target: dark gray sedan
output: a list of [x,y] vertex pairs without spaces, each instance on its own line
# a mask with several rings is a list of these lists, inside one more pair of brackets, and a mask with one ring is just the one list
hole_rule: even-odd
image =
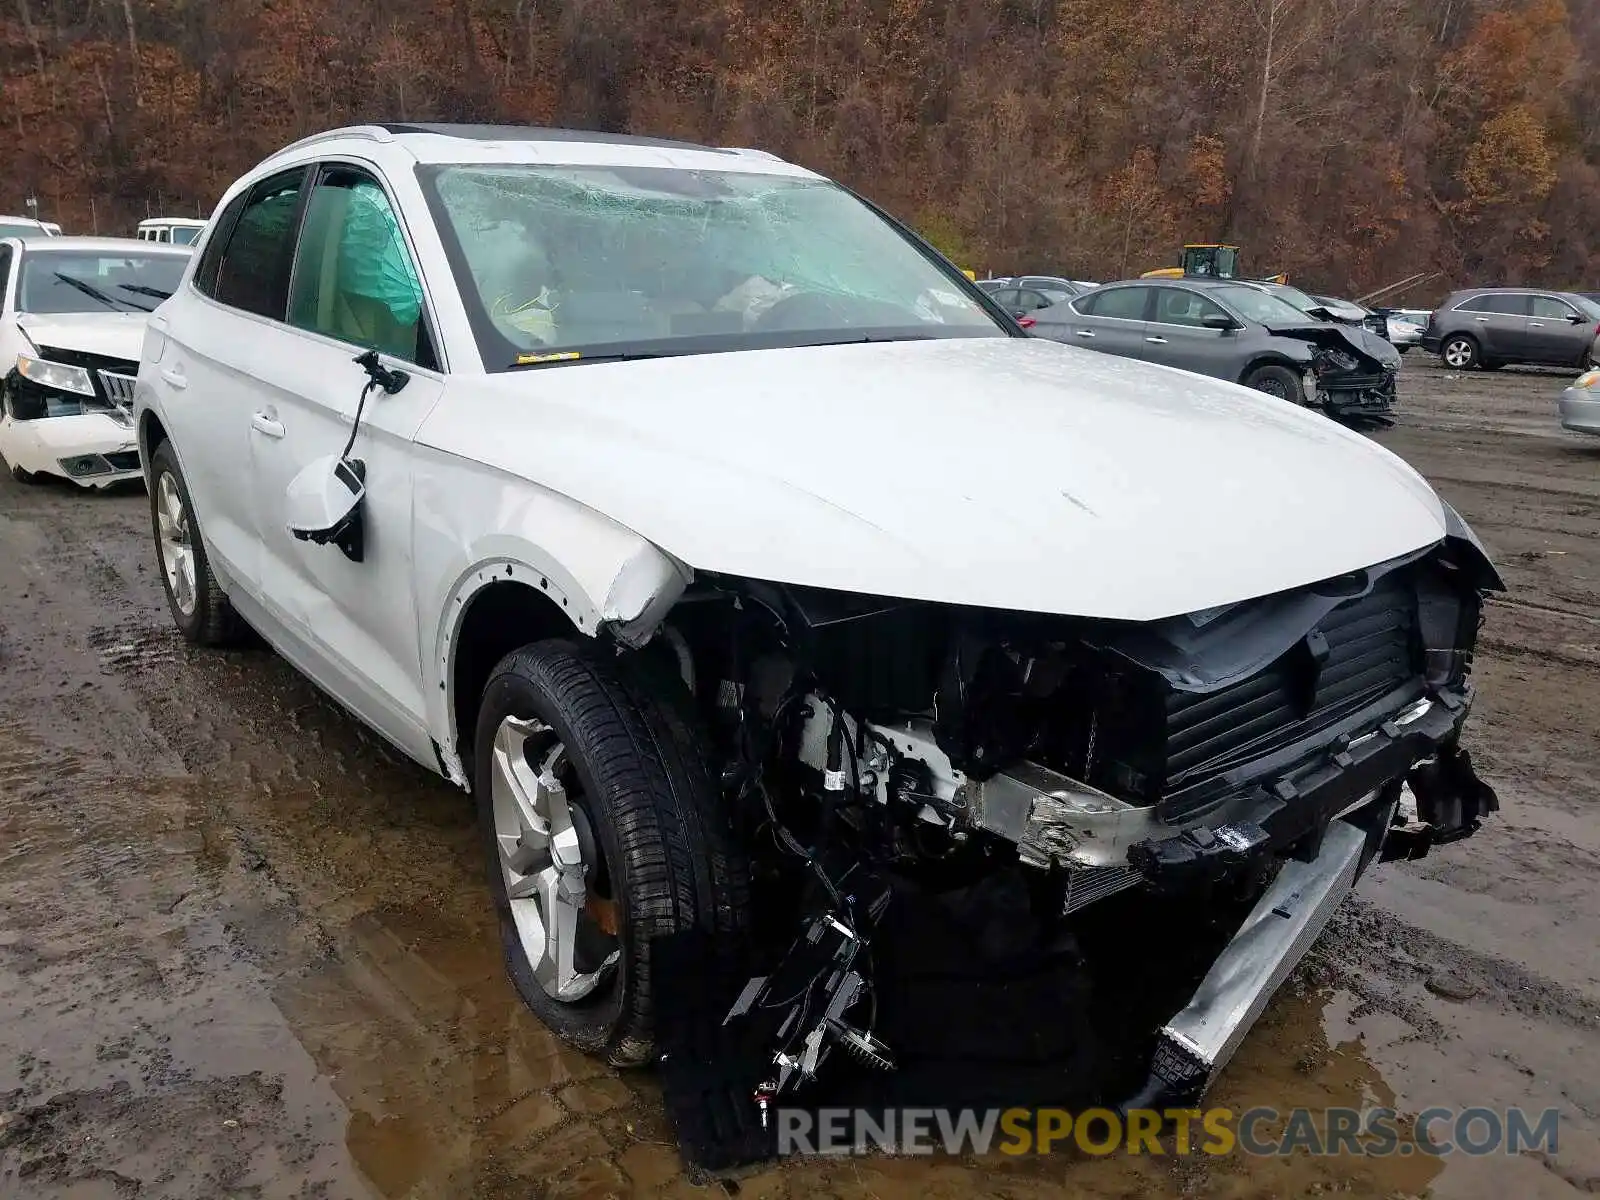
[[1239,383],[1298,404],[1320,407],[1331,416],[1357,424],[1389,424],[1400,358],[1393,346],[1361,327],[1316,320],[1258,286],[1238,281],[1184,279],[1109,284],[1034,313],[1034,335],[1109,353],[1175,367]]

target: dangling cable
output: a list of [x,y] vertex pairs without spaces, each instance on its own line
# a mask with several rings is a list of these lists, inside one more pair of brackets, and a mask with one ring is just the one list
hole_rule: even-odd
[[379,385],[378,379],[369,379],[361,392],[349,437],[340,456],[341,460],[348,458],[356,439],[366,400],[371,391]]

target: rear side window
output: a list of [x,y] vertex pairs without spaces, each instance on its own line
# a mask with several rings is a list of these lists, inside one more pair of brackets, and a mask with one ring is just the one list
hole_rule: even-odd
[[300,169],[264,180],[252,188],[220,255],[212,295],[219,303],[278,320],[284,319],[298,212],[305,170]]
[[[214,235],[201,253],[195,269],[193,284],[202,294],[214,297],[217,270],[232,229],[250,198],[248,192],[233,200],[218,216]],[[148,231],[141,231],[140,237],[145,237]]]
[[1077,301],[1078,310],[1088,315],[1135,320],[1143,320],[1146,306],[1146,298],[1150,289],[1142,287],[1113,288],[1092,294]]
[[8,290],[12,251],[10,246],[0,245],[0,303],[2,305]]
[[1529,298],[1525,295],[1515,294],[1491,294],[1472,297],[1457,307],[1460,311],[1465,311],[1507,315],[1526,315],[1528,310],[1527,306]]

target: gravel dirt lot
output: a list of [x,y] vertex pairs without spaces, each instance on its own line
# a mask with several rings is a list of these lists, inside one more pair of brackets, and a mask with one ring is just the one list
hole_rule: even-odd
[[1412,1115],[1431,1105],[1560,1107],[1564,1115],[1556,1155],[1258,1159],[1191,1156],[842,1160],[789,1165],[700,1189],[681,1173],[650,1074],[620,1076],[556,1043],[519,1004],[503,976],[466,798],[381,747],[267,650],[193,653],[173,633],[160,598],[143,492],[96,496],[55,487],[0,487],[0,1197],[506,1197],[638,1194],[779,1197],[1130,1196],[1149,1192],[1228,1197],[1320,1194],[1557,1197],[1600,1192],[1600,615],[1600,442],[1561,433],[1553,409],[1566,375],[1516,371],[1453,376],[1414,353],[1402,373],[1402,425],[1376,437],[1426,474],[1490,544],[1513,590],[1488,611],[1470,743],[1504,810],[1479,836],[1420,862],[1377,867],[1258,1026],[1210,1097],[1226,1107],[1389,1104]]

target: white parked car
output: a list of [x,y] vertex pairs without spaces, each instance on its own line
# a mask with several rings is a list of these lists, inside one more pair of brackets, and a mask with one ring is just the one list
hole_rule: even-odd
[[132,417],[132,402],[139,355],[147,316],[175,289],[192,251],[186,248],[157,248],[130,239],[55,237],[44,240],[0,240],[0,424],[0,451],[15,478],[25,481],[47,474],[93,488],[142,478]]
[[514,986],[554,1031],[618,1064],[648,1060],[664,989],[701,984],[654,968],[651,948],[692,930],[736,939],[758,912],[786,911],[839,970],[810,972],[805,1011],[772,1048],[777,1090],[806,1079],[833,1044],[880,1066],[893,1061],[890,1032],[873,1028],[869,958],[856,956],[878,910],[865,897],[916,874],[923,888],[994,887],[1051,928],[1119,892],[1154,888],[1206,897],[1215,879],[1267,880],[1254,933],[1231,944],[1195,1002],[1168,1026],[1186,1073],[1158,1081],[1167,1095],[1200,1089],[1368,862],[1469,834],[1496,804],[1460,747],[1482,591],[1500,584],[1482,548],[1454,511],[1396,456],[1314,414],[1235,385],[1028,337],[950,262],[845,189],[767,154],[607,135],[463,126],[387,125],[338,130],[288,146],[229,188],[177,293],[149,323],[135,402],[157,552],[175,625],[193,642],[221,643],[246,621],[319,686],[417,762],[473,792]]
[[0,215],[0,239],[16,238],[22,239],[61,236],[60,225],[27,217]]

